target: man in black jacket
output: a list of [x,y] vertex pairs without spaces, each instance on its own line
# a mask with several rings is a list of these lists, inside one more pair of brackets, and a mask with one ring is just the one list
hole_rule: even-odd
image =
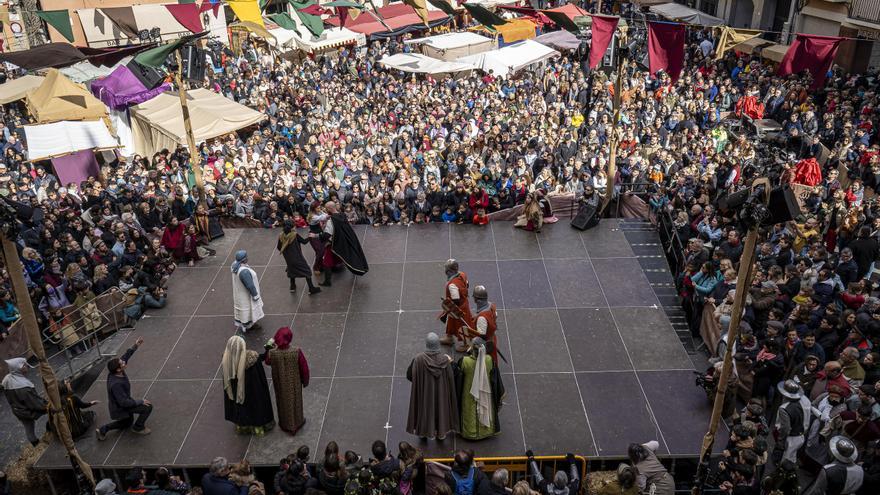
[[[97,440],[104,440],[108,431],[117,429],[121,430],[130,427],[133,433],[141,435],[147,435],[151,433],[150,429],[145,426],[146,421],[153,409],[152,404],[147,400],[137,400],[131,397],[131,385],[128,377],[125,372],[128,362],[134,353],[143,343],[143,338],[138,338],[133,346],[120,358],[114,358],[109,361],[107,366],[110,373],[107,379],[108,407],[112,422],[102,426],[96,430]],[[138,415],[137,420],[133,420],[136,413]]]

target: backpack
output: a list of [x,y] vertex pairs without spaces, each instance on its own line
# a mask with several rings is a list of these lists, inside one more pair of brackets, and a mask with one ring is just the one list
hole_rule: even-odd
[[458,474],[453,471],[451,473],[456,483],[454,495],[474,495],[474,468],[472,465],[469,470],[467,478],[461,478]]

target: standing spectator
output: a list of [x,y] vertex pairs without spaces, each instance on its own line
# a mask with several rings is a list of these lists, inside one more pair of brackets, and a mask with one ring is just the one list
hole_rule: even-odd
[[469,451],[459,449],[454,456],[452,467],[445,475],[445,480],[448,487],[453,495],[489,495],[489,480],[483,471],[473,463],[473,454]]
[[40,441],[35,432],[35,421],[47,412],[48,402],[36,392],[35,386],[25,375],[29,366],[25,358],[14,358],[5,361],[9,371],[2,381],[2,387],[12,410],[13,415],[21,422],[24,427],[28,441],[35,447]]
[[[152,431],[144,425],[154,408],[149,400],[136,400],[131,395],[131,383],[125,371],[128,363],[135,352],[145,341],[139,337],[131,348],[120,358],[112,358],[107,365],[109,373],[107,380],[108,406],[112,422],[99,427],[95,432],[99,441],[105,440],[108,432],[112,430],[121,430],[131,427],[132,432],[139,435],[149,435]],[[133,419],[136,413],[137,419]]]

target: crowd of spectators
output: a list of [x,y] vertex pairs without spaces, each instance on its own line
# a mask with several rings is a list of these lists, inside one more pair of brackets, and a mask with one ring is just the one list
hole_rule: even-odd
[[[572,53],[563,54],[538,70],[526,70],[509,79],[483,73],[439,80],[390,70],[376,62],[384,55],[410,49],[397,38],[297,62],[283,60],[257,44],[245,43],[240,56],[219,48],[209,54],[216,71],[205,79],[205,86],[269,115],[260,128],[209,140],[199,146],[207,205],[196,207],[188,153],[183,148],[118,160],[102,166],[102,178],[61,185],[48,166],[28,162],[22,127],[28,119],[20,106],[4,105],[0,121],[0,195],[34,209],[18,239],[31,297],[52,343],[77,351],[90,327],[71,323],[63,308],[74,305],[88,316],[95,296],[116,287],[125,294],[126,313],[133,322],[148,308],[165,304],[165,281],[180,263],[192,263],[209,254],[208,244],[222,234],[221,222],[277,228],[288,218],[303,227],[322,201],[339,200],[350,222],[377,225],[440,222],[473,223],[476,216],[522,204],[531,193],[604,194],[610,180],[617,194],[641,193],[655,215],[671,215],[676,236],[686,245],[677,281],[695,333],[711,317],[724,331],[729,322],[744,232],[733,216],[718,209],[718,200],[742,187],[753,177],[768,175],[776,182],[794,181],[799,160],[821,158],[822,181],[810,190],[801,218],[762,230],[754,278],[739,341],[731,344],[722,337],[714,355],[735,344],[737,393],[749,406],[740,414],[732,396],[724,417],[737,424],[719,483],[758,487],[761,475],[755,468],[773,451],[773,441],[766,441],[780,404],[777,385],[793,378],[812,402],[823,430],[836,426],[856,442],[866,471],[865,486],[877,487],[880,465],[874,461],[872,448],[880,437],[880,356],[874,346],[880,337],[880,299],[875,297],[874,262],[880,258],[880,209],[873,198],[880,178],[876,73],[850,74],[832,67],[823,87],[813,91],[809,74],[776,77],[772,63],[730,50],[716,59],[712,31],[690,28],[684,71],[676,82],[663,72],[653,76],[634,60],[623,69],[616,175],[606,177],[612,122],[612,79],[598,71],[589,79]],[[782,123],[782,133],[775,142],[762,141],[724,122],[748,96],[764,106],[763,116]],[[0,326],[5,329],[19,317],[5,270],[0,291]],[[815,475],[819,458],[801,466]],[[781,161],[767,161],[771,150]]]

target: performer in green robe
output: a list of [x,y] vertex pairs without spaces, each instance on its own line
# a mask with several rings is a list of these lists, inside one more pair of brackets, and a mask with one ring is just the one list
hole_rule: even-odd
[[501,432],[498,420],[498,413],[504,393],[503,386],[497,369],[493,366],[492,357],[486,354],[485,343],[482,338],[473,338],[470,354],[460,358],[457,364],[458,371],[457,386],[460,399],[461,429],[460,435],[464,438],[470,440],[478,440],[491,437]]

